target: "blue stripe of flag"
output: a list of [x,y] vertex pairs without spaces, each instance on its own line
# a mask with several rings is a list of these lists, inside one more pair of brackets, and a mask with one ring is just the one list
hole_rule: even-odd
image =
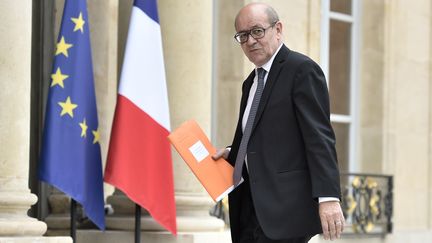
[[157,5],[156,0],[135,0],[134,2],[134,6],[139,8],[147,15],[156,22],[159,23],[159,21],[157,9]]

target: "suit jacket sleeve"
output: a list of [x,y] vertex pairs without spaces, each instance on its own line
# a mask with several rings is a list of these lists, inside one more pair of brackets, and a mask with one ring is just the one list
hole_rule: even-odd
[[335,135],[331,126],[330,120],[329,97],[327,86],[323,72],[317,64],[310,59],[301,64],[297,69],[294,79],[293,96],[296,115],[305,146],[307,162],[309,168],[312,184],[312,195],[314,198],[323,197],[335,197],[340,198],[340,184],[339,173],[335,148]]

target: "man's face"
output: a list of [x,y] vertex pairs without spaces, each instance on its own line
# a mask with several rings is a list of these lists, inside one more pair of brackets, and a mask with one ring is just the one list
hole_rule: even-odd
[[241,44],[242,49],[245,54],[251,62],[257,66],[261,66],[267,62],[268,62],[279,46],[281,42],[281,37],[282,26],[280,22],[277,22],[273,27],[269,27],[274,23],[269,23],[268,18],[264,11],[262,9],[252,8],[246,8],[248,9],[243,9],[237,17],[236,28],[237,33],[250,30],[259,27],[266,29],[264,37],[256,39],[249,35],[246,42]]

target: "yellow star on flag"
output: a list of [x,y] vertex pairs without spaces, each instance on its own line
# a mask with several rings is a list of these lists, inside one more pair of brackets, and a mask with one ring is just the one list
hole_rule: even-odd
[[76,32],[74,31],[80,30],[82,34],[84,29],[83,29],[85,22],[82,17],[82,13],[81,11],[78,18],[71,18],[71,19],[75,24],[75,26],[73,31]]
[[84,118],[83,122],[79,123],[80,126],[82,130],[81,133],[81,137],[86,137],[86,134],[88,127],[86,123],[86,119]]
[[55,73],[51,75],[52,80],[51,87],[58,85],[64,88],[64,84],[63,81],[70,76],[61,73],[61,69],[58,67]]
[[64,56],[68,57],[68,49],[72,47],[74,45],[65,42],[64,36],[62,36],[61,40],[57,44],[56,54],[55,55],[63,54]]
[[58,102],[58,103],[62,108],[62,110],[60,116],[62,116],[66,114],[69,114],[73,119],[73,109],[77,108],[78,105],[71,102],[70,96],[68,96],[65,102]]
[[95,131],[94,129],[92,132],[94,136],[93,144],[97,143],[97,141],[98,143],[100,139],[100,135],[99,128]]

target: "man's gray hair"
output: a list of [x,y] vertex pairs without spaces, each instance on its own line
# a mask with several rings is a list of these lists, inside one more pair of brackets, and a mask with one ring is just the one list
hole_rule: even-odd
[[[254,4],[254,5],[258,4],[257,5],[265,6],[265,7],[264,11],[267,16],[269,23],[269,24],[273,24],[279,21],[279,18],[277,13],[270,5],[262,3],[252,3],[248,5],[250,5]],[[239,17],[241,10],[236,16],[235,18],[234,27],[236,27],[237,23],[237,21]]]
[[271,24],[275,23],[279,21],[279,18],[277,13],[271,6],[267,6],[265,10],[266,13],[268,18],[269,24]]

